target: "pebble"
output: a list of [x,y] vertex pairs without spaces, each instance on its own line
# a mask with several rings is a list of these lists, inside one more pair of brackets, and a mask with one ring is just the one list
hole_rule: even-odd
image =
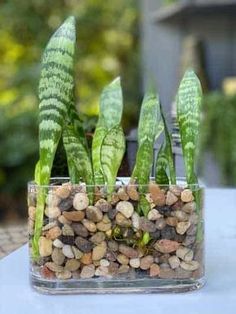
[[114,205],[119,202],[120,199],[119,198],[117,194],[118,193],[113,193],[111,197],[111,201],[109,202],[113,205]]
[[162,230],[166,225],[166,222],[164,218],[159,218],[158,220],[157,218],[155,225],[156,223],[156,227],[158,230]]
[[80,260],[81,263],[85,265],[88,265],[92,264],[92,254],[91,252],[89,253],[85,253]]
[[192,277],[192,272],[190,271],[184,270],[183,268],[179,267],[175,270],[175,278],[178,279],[187,279]]
[[111,262],[115,262],[116,260],[116,256],[117,256],[116,252],[114,252],[110,250],[108,250],[106,254],[105,258]]
[[129,258],[123,254],[118,254],[117,256],[117,260],[120,264],[124,265],[128,265],[129,263]]
[[119,247],[118,243],[115,241],[114,240],[110,240],[109,242],[108,240],[108,247],[111,251],[115,252],[118,251]]
[[175,185],[171,185],[169,188],[170,192],[171,192],[178,197],[181,196],[181,192],[184,190],[180,187]]
[[74,258],[74,254],[72,250],[72,247],[69,245],[64,245],[62,249],[62,253],[68,258]]
[[46,203],[48,206],[49,207],[57,207],[61,200],[54,192],[49,192],[49,194],[48,194],[46,199]]
[[45,266],[50,270],[54,272],[62,272],[64,270],[63,266],[60,266],[53,262],[49,262],[45,263]]
[[176,227],[176,229],[177,233],[182,235],[187,231],[191,224],[189,221],[185,221],[187,222],[179,222]]
[[177,217],[167,217],[166,219],[166,223],[171,226],[175,227],[177,225],[178,221]]
[[170,257],[169,257],[168,261],[170,265],[171,268],[174,269],[178,268],[180,265],[180,261],[178,257],[174,255]]
[[54,240],[60,236],[62,232],[60,228],[57,226],[56,226],[52,228],[47,231],[45,235],[47,239],[49,239]]
[[184,246],[188,246],[192,245],[195,241],[196,240],[196,236],[190,236],[188,234],[182,243]]
[[132,224],[133,228],[138,229],[139,229],[139,221],[140,215],[139,217],[138,213],[134,212],[131,218],[132,222]]
[[166,239],[161,239],[163,240],[159,240],[154,244],[154,248],[158,251],[162,253],[169,253],[174,252],[179,248],[180,244],[178,242]]
[[194,199],[192,192],[190,189],[185,189],[185,190],[181,192],[181,200],[186,203],[188,202],[192,202]]
[[75,244],[78,248],[80,250],[85,253],[88,253],[92,251],[93,247],[93,243],[92,243],[89,241],[79,236],[75,238]]
[[95,266],[93,265],[88,265],[83,267],[80,275],[82,279],[83,278],[85,279],[88,278],[92,278],[94,276],[95,272]]
[[66,224],[62,227],[62,234],[65,236],[74,236],[74,233],[73,229],[70,225]]
[[87,228],[81,223],[72,223],[71,226],[75,234],[82,237],[86,238],[89,234]]
[[62,212],[64,213],[57,218],[60,223],[63,224],[71,224],[71,221],[65,218],[65,216],[63,214],[67,212]]
[[130,267],[127,265],[121,265],[118,270],[119,275],[120,274],[127,273],[129,271]]
[[169,205],[170,206],[174,204],[178,201],[178,197],[174,194],[172,192],[168,191],[166,197],[166,205]]
[[129,196],[126,191],[125,187],[120,187],[117,192],[117,194],[120,200],[123,201],[127,201],[129,200]]
[[98,232],[94,234],[90,239],[91,242],[97,244],[98,244],[105,240],[105,234],[102,232]]
[[87,230],[92,233],[96,232],[97,228],[95,223],[94,222],[87,219],[84,219],[82,222],[84,226],[84,228],[85,226]]
[[109,209],[109,210],[107,214],[110,220],[113,220],[115,217],[117,213],[117,212],[116,208],[113,208]]
[[87,208],[89,204],[89,200],[87,194],[83,193],[76,193],[73,200],[73,206],[75,209],[80,211],[85,209]]
[[154,221],[162,217],[162,216],[157,209],[154,208],[150,210],[147,217],[148,219]]
[[86,210],[86,216],[90,221],[94,222],[98,222],[102,220],[103,218],[103,214],[102,212],[98,207],[94,206],[88,206],[88,208]]
[[118,212],[119,212],[127,218],[130,218],[132,215],[134,211],[134,207],[133,207],[132,203],[131,203],[127,201],[119,201],[121,202],[117,203],[116,208]]
[[110,264],[110,262],[106,259],[101,259],[100,261],[100,265],[104,267],[108,267]]
[[167,225],[166,227],[161,230],[161,238],[164,239],[173,240],[177,240],[176,236],[177,236],[176,232],[174,227],[170,226]]
[[196,235],[197,231],[197,225],[192,224],[188,229],[186,233],[187,235],[191,236]]
[[83,220],[85,216],[85,213],[82,211],[71,211],[67,212],[65,211],[64,210],[63,215],[67,220],[75,222],[79,222]]
[[106,213],[106,211],[107,213],[112,206],[111,205],[111,204],[104,199],[102,199],[98,200],[95,204],[95,206],[99,208],[101,211]]
[[80,266],[80,262],[76,259],[71,259],[67,260],[67,261],[65,265],[65,270],[71,271],[72,272],[78,270]]
[[194,271],[198,269],[200,265],[198,261],[195,261],[193,260],[189,262],[182,261],[180,264],[181,268],[183,268],[185,270],[190,271]]
[[99,276],[99,277],[103,276],[105,277],[109,275],[109,270],[107,266],[103,266],[102,265],[98,266],[95,272],[95,276]]
[[67,236],[61,235],[59,239],[63,244],[72,245],[74,245],[74,236]]
[[163,279],[171,279],[175,278],[175,271],[173,269],[169,268],[164,268],[160,267],[160,270],[159,277]]
[[188,221],[189,219],[189,215],[184,212],[180,210],[178,210],[174,212],[175,217],[180,221]]
[[68,198],[70,196],[71,190],[71,186],[67,184],[65,185],[63,185],[56,189],[55,194],[59,197],[63,199]]
[[139,194],[137,190],[137,186],[136,186],[131,183],[127,186],[127,193],[131,200],[136,201],[140,200],[139,199]]
[[81,259],[83,255],[83,252],[82,252],[74,246],[72,246],[72,251],[74,255],[75,259]]
[[132,268],[139,268],[140,266],[140,258],[133,258],[129,260],[129,263]]
[[63,254],[61,249],[58,248],[54,248],[54,249],[51,256],[53,262],[58,265],[62,265],[64,262],[65,258],[64,254]]
[[53,272],[50,270],[44,265],[41,269],[40,272],[43,278],[49,279],[53,279],[55,276],[54,272]]
[[116,216],[116,222],[119,226],[128,227],[132,224],[131,223],[130,219],[127,219],[124,215],[119,212],[118,212]]
[[51,255],[52,253],[52,240],[46,238],[42,236],[39,239],[39,253],[41,257],[46,257]]
[[153,201],[156,205],[161,206],[165,205],[166,199],[165,192],[162,190],[160,188],[157,184],[153,183],[150,183],[149,186],[149,192]]
[[58,218],[56,217],[60,216],[61,213],[59,208],[57,207],[46,207],[45,211],[45,215],[49,218]]
[[98,245],[93,248],[92,255],[92,260],[96,260],[94,261],[100,260],[105,256],[107,249],[107,245],[105,241],[102,242]]
[[129,258],[137,258],[139,254],[138,253],[136,250],[130,247],[123,244],[120,244],[119,247],[119,251],[123,254]]
[[167,217],[171,215],[172,211],[171,207],[166,205],[167,206],[163,206],[159,207],[158,208],[159,213],[165,217]]
[[176,254],[179,258],[186,262],[188,262],[192,261],[193,257],[193,251],[190,249],[182,246],[177,249]]
[[114,262],[110,262],[110,265],[108,267],[109,274],[114,276],[118,273],[119,265],[118,263]]
[[166,253],[167,254],[162,254],[159,258],[159,263],[166,263],[168,266],[168,260],[170,256],[170,254]]
[[154,260],[153,256],[149,255],[146,256],[142,258],[141,257],[140,263],[140,267],[142,270],[146,270],[149,269],[152,264],[153,264]]
[[182,206],[182,210],[187,213],[189,214],[195,211],[196,209],[196,203],[194,202],[190,202],[183,205],[185,206]]
[[159,230],[154,231],[156,232],[151,232],[150,235],[152,239],[156,240],[160,239],[161,235],[161,231]]
[[61,240],[57,239],[56,238],[53,242],[53,246],[57,248],[62,248],[63,246],[63,244]]
[[160,268],[159,265],[158,265],[154,263],[150,266],[150,271],[149,273],[150,277],[154,277],[159,276],[160,272]]
[[28,209],[28,215],[30,219],[35,220],[36,210],[37,209],[33,206],[29,206]]
[[198,224],[199,219],[197,214],[195,213],[194,213],[190,215],[189,218],[189,222],[192,224]]
[[42,231],[46,231],[56,226],[57,226],[57,222],[56,221],[52,221],[54,222],[51,222],[47,224],[44,226],[43,225]]
[[70,271],[66,270],[65,270],[61,272],[56,272],[56,277],[61,280],[71,279],[70,278],[72,277],[72,273]]
[[156,225],[145,217],[140,217],[139,222],[140,228],[142,231],[149,232],[155,232],[156,230]]
[[69,198],[63,199],[61,201],[58,206],[59,208],[62,212],[70,210],[73,206],[73,200],[70,196]]

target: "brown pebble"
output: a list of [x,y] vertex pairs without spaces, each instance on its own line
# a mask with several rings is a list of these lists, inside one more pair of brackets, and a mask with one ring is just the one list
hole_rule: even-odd
[[62,199],[65,199],[69,197],[71,192],[71,186],[68,184],[64,185],[63,185],[57,188],[55,192],[56,195]]
[[99,208],[102,212],[108,212],[111,207],[111,204],[104,199],[102,199],[98,200],[95,204],[95,206]]
[[90,239],[90,241],[96,244],[98,244],[105,240],[105,234],[102,232],[98,232],[94,234]]
[[137,258],[139,254],[137,253],[139,252],[134,249],[130,247],[123,244],[120,244],[119,247],[119,251],[123,254],[129,258]]
[[41,274],[43,278],[50,279],[56,278],[55,277],[55,276],[54,272],[50,270],[44,265],[40,271]]
[[72,272],[77,270],[80,266],[80,262],[78,260],[74,259],[71,259],[67,260],[67,261],[65,265],[65,270],[71,271]]
[[45,235],[47,239],[49,239],[54,240],[60,236],[62,232],[60,228],[57,226],[54,227],[47,231]]
[[156,183],[150,183],[149,186],[149,192],[154,203],[159,206],[164,206],[166,201],[165,193],[160,188]]
[[159,265],[158,265],[154,263],[150,266],[150,271],[149,273],[150,277],[155,277],[159,276],[160,272],[160,268]]
[[117,256],[117,260],[120,264],[124,265],[128,265],[129,263],[129,258],[123,254],[118,254]]
[[174,194],[172,192],[168,191],[166,197],[166,205],[170,206],[174,204],[178,201],[178,197]]
[[107,245],[105,241],[102,242],[98,245],[93,248],[92,255],[92,260],[96,260],[94,261],[100,260],[105,256],[107,248]]
[[82,221],[84,219],[85,215],[83,211],[68,211],[70,212],[65,211],[64,210],[63,215],[66,219],[70,221],[77,222]]
[[65,258],[64,254],[63,254],[61,249],[57,248],[54,248],[54,249],[51,256],[53,262],[58,265],[61,266],[64,262]]
[[137,190],[137,186],[133,185],[135,184],[130,183],[127,187],[127,194],[129,195],[130,199],[134,201],[138,201],[139,199],[139,194]]
[[179,222],[176,227],[176,231],[177,233],[182,235],[187,231],[191,224],[189,221],[185,221],[187,222]]
[[144,270],[145,270],[149,269],[152,264],[153,264],[154,260],[153,256],[152,255],[148,255],[146,256],[142,258],[141,257],[140,264],[140,268]]
[[194,202],[190,202],[185,204],[184,205],[182,208],[183,211],[189,214],[195,211],[196,209],[196,203]]
[[177,217],[167,217],[166,219],[166,223],[171,226],[175,227],[177,225],[178,221]]
[[192,202],[194,199],[192,192],[190,189],[184,189],[186,190],[182,191],[181,196],[181,200],[186,203],[188,202]]
[[103,218],[103,214],[102,212],[98,207],[94,206],[88,206],[88,208],[86,210],[86,216],[90,221],[94,222],[98,222],[102,220]]
[[60,216],[61,212],[59,208],[57,207],[46,207],[45,211],[45,215],[49,218],[58,218],[56,217]]
[[61,272],[56,272],[56,277],[61,280],[66,280],[71,278],[72,277],[72,273],[70,271],[66,270],[65,270]]
[[154,248],[158,251],[162,253],[170,253],[176,251],[179,247],[180,245],[181,244],[175,241],[164,239],[160,240],[159,240],[154,244]]
[[131,226],[131,220],[126,218],[124,215],[119,212],[116,215],[116,216],[115,220],[118,225],[123,227],[127,227]]
[[52,240],[48,239],[44,237],[40,237],[39,240],[39,253],[41,257],[46,257],[51,255],[52,251]]
[[91,253],[86,253],[81,257],[80,262],[85,265],[88,265],[92,263],[92,253],[90,252]]
[[53,262],[48,262],[44,264],[46,265],[45,266],[50,270],[54,272],[62,272],[64,270],[63,266],[58,265]]
[[96,232],[97,228],[95,223],[94,222],[87,219],[83,219],[82,223],[86,228],[89,232],[93,233]]
[[93,265],[87,265],[89,266],[85,266],[82,268],[81,275],[80,273],[81,278],[92,278],[94,276],[95,272],[95,266]]
[[120,187],[117,192],[117,194],[120,200],[124,201],[128,201],[129,200],[129,196],[126,191],[126,188],[124,187]]

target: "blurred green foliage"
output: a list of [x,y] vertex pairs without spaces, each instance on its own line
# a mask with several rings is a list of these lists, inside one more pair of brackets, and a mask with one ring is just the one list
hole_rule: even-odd
[[236,96],[227,96],[219,92],[213,92],[204,97],[203,109],[204,111],[204,117],[202,125],[202,144],[201,151],[211,152],[217,162],[218,162],[222,177],[222,183],[231,186],[236,185]]
[[77,52],[75,68],[75,73],[77,85],[76,92],[78,101],[77,106],[84,116],[86,132],[93,132],[95,122],[98,111],[99,96],[103,87],[117,75],[121,76],[124,93],[125,111],[123,125],[127,130],[137,123],[138,104],[140,100],[140,88],[139,57],[138,0],[115,0],[111,1],[95,0],[30,0],[26,1],[10,0],[0,3],[0,53],[1,57],[0,76],[0,193],[8,193],[13,194],[25,189],[26,181],[33,176],[34,164],[38,157],[37,120],[38,101],[37,96],[37,89],[40,70],[40,61],[43,50],[50,36],[53,32],[68,15],[74,15],[77,19]]

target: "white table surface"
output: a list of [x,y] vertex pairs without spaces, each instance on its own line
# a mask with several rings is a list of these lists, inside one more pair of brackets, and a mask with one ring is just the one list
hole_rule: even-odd
[[142,314],[159,313],[167,314],[171,313],[178,314],[212,314],[221,314],[236,313],[236,190],[222,189],[208,189],[206,192],[206,252],[207,284],[200,290],[188,293],[180,294],[152,294],[148,295],[140,294],[112,295],[86,295],[54,296],[42,295],[32,290],[29,285],[28,278],[28,256],[27,247],[25,246],[0,261],[0,314],[45,314],[49,313],[62,314],[71,314],[75,313],[82,314],[110,313],[114,314],[119,313],[123,314],[128,313]]

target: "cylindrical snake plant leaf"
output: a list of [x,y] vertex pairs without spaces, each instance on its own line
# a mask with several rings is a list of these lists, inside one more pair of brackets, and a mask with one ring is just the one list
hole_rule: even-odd
[[121,126],[117,125],[110,130],[106,135],[103,141],[101,149],[101,163],[104,176],[108,191],[109,196],[113,191],[116,180],[117,174],[123,158],[125,151],[125,139],[123,131]]
[[202,91],[200,82],[193,70],[187,70],[180,84],[177,95],[176,99],[177,105],[177,117],[179,125],[180,135],[185,167],[187,182],[189,184],[197,183],[197,178],[195,174],[195,168],[196,154],[199,135],[200,121],[201,104],[202,98]]
[[169,184],[168,169],[168,160],[166,152],[166,147],[164,143],[163,143],[157,155],[156,162],[156,166],[155,179],[156,183],[162,185],[162,184],[167,185]]
[[[48,185],[50,179],[51,171],[56,150],[60,139],[65,116],[73,95],[74,82],[73,73],[75,45],[76,39],[75,21],[74,17],[69,17],[59,28],[53,35],[49,41],[43,55],[42,62],[41,75],[39,85],[39,144],[40,166],[40,185]],[[37,205],[35,225],[34,236],[32,243],[33,249],[33,254],[36,259],[39,255],[38,242],[41,232],[43,221],[43,216],[45,197],[45,193],[44,189],[40,189],[40,195],[38,196]]]
[[100,100],[100,107],[99,118],[95,132],[92,144],[92,157],[94,173],[95,184],[100,185],[105,182],[101,164],[101,149],[103,141],[108,131],[114,127],[120,124],[123,110],[123,101],[121,85],[119,76],[104,88]]

